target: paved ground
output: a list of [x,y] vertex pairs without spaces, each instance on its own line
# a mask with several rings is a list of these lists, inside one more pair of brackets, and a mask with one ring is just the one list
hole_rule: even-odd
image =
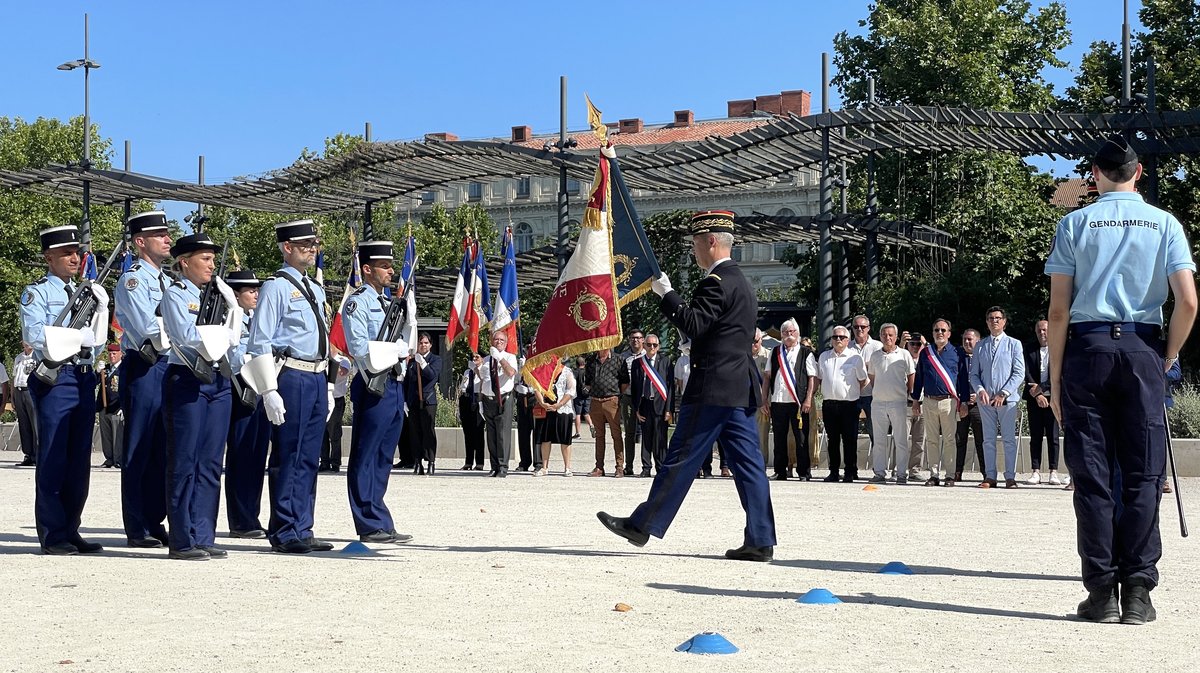
[[[698,480],[667,538],[639,550],[603,530],[593,515],[598,509],[626,515],[647,492],[648,480],[512,476],[504,481],[448,470],[434,478],[395,473],[388,500],[402,530],[417,536],[410,546],[376,546],[369,556],[326,554],[290,557],[268,553],[266,542],[217,539],[232,551],[229,559],[198,562],[169,561],[162,550],[132,550],[121,546],[117,471],[94,469],[84,533],[109,547],[102,556],[56,558],[39,555],[32,523],[32,469],[13,467],[18,453],[0,453],[0,596],[7,643],[0,651],[0,671],[73,671],[546,670],[961,671],[1042,670],[1062,671],[1195,670],[1195,633],[1200,620],[1200,557],[1192,539],[1180,539],[1174,500],[1163,500],[1163,584],[1154,594],[1160,620],[1145,627],[1092,625],[1067,618],[1082,597],[1069,495],[1054,487],[1024,487],[1015,491],[891,486],[864,492],[862,484],[771,483],[780,542],[772,565],[725,561],[721,552],[740,543],[743,520],[731,479]],[[344,474],[320,476],[316,533],[342,546],[355,538],[347,509]],[[672,651],[682,641],[703,630],[720,631],[742,650],[733,656],[701,657]],[[804,606],[793,599],[816,587],[828,588],[845,602],[838,606]],[[910,577],[880,576],[877,568],[896,559],[917,571]],[[1200,479],[1182,484],[1193,514],[1200,517]],[[590,446],[577,450],[576,474],[588,470]],[[619,601],[633,606],[629,613],[612,610]]]

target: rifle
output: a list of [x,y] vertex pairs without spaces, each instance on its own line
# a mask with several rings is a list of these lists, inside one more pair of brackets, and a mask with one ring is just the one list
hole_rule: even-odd
[[[386,313],[376,341],[389,342],[394,342],[406,325],[407,319],[407,300],[412,290],[412,283],[408,284],[403,295],[399,298],[393,298]],[[399,363],[392,369],[373,374],[364,369],[363,373],[367,391],[381,398],[385,392],[387,375],[401,366]],[[397,289],[395,284],[386,287]]]
[[[53,322],[53,326],[80,329],[90,324],[99,306],[92,288],[93,283],[103,285],[112,271],[114,263],[124,250],[125,243],[123,239],[119,241],[95,279],[82,279],[70,297],[66,305]],[[49,385],[55,385],[60,368],[66,361],[52,361],[44,356],[33,373],[38,379]],[[87,349],[81,349],[79,356],[86,356]],[[71,321],[67,322],[67,315],[71,315]]]
[[[197,326],[220,324],[225,318],[228,308],[216,285],[216,279],[224,275],[230,246],[226,244],[223,248],[221,260],[211,279],[202,290],[196,322]],[[202,383],[211,383],[214,379],[214,363],[210,362],[198,353],[194,363],[182,353],[182,348],[177,351],[194,374]],[[232,377],[227,354],[221,357],[216,364],[224,375]]]

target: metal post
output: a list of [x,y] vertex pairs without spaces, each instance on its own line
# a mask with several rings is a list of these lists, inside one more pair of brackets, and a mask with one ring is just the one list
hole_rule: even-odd
[[[558,213],[558,230],[556,252],[559,274],[561,275],[568,261],[567,249],[570,235],[569,220],[569,203],[567,189],[567,170],[565,161],[561,161],[559,168],[559,188],[557,197]],[[567,76],[560,76],[560,129],[559,148],[560,154],[566,152],[567,146]]]
[[840,250],[839,271],[839,280],[841,295],[841,300],[838,320],[848,320],[851,315],[850,268],[849,262],[850,254],[850,244],[846,241],[841,241],[839,245]]
[[[128,140],[124,140],[124,169],[127,174],[131,172],[131,142]],[[131,215],[131,209],[132,199],[126,198],[123,203],[124,207],[124,218],[123,222],[127,221]],[[125,241],[127,245],[125,249],[129,250],[129,236],[128,229],[123,227]]]
[[[878,236],[874,219],[878,211],[878,201],[876,179],[876,153],[872,149],[867,156],[867,179],[866,210],[871,227],[867,232],[865,238],[865,254],[867,285],[877,285],[879,281],[878,250]],[[873,108],[875,104],[875,83],[873,78],[868,78],[868,106]]]
[[819,258],[818,281],[819,288],[818,329],[821,348],[829,342],[834,324],[832,237],[831,227],[833,204],[832,185],[833,175],[830,161],[829,116],[829,97],[828,52],[822,53],[822,113],[826,115],[825,122],[826,126],[822,129],[822,148],[820,190],[821,211],[818,217],[819,227]]
[[372,142],[371,123],[369,122],[365,122],[364,133],[364,142]]
[[[1158,173],[1157,138],[1154,129],[1150,128],[1147,132],[1147,144],[1151,149],[1143,153],[1142,161],[1144,169],[1144,184],[1143,195],[1147,202],[1155,206],[1159,205],[1159,178]],[[1154,58],[1152,54],[1147,57],[1146,69],[1146,116],[1149,121],[1157,118],[1155,85],[1156,67]]]
[[[205,183],[205,157],[199,154],[198,163],[198,184],[202,187]],[[195,229],[196,233],[202,232],[204,224],[204,203],[197,203],[198,225]]]
[[1129,9],[1129,0],[1124,0],[1123,4],[1124,8],[1122,32],[1122,71],[1123,75],[1122,94],[1121,105],[1128,105],[1132,98],[1131,81],[1130,42]]
[[374,239],[373,223],[372,218],[372,201],[366,201],[364,209],[364,216],[362,234],[362,241],[370,241]]
[[89,45],[88,14],[85,13],[85,52],[84,56],[85,88],[85,109],[84,113],[83,166],[85,173],[85,178],[83,182],[83,192],[81,242],[81,247],[85,250],[90,249],[91,233],[90,208],[90,181],[86,177],[91,168],[90,153],[90,101],[89,80],[90,70]]

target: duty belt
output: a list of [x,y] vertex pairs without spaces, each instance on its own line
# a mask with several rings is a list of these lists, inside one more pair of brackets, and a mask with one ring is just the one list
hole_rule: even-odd
[[289,357],[284,357],[282,363],[284,367],[310,373],[323,372],[327,366],[327,360],[323,360],[311,361]]
[[1161,335],[1162,330],[1161,326],[1148,323],[1120,323],[1096,321],[1072,323],[1070,329],[1072,336],[1078,336],[1100,332],[1107,332],[1112,339],[1117,340],[1121,339],[1123,331],[1146,337],[1157,337]]

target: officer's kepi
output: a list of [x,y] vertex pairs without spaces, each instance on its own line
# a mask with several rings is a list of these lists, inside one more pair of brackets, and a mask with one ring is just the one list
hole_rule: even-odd
[[39,232],[39,236],[43,252],[56,248],[71,246],[78,247],[80,243],[79,238],[79,228],[73,225],[64,225],[46,229]]
[[167,221],[165,212],[161,211],[150,211],[131,216],[127,221],[127,227],[130,235],[134,236],[139,234],[148,233],[164,232],[168,231]]
[[258,287],[262,286],[262,281],[256,277],[252,271],[247,268],[228,272],[225,277],[225,283],[234,289],[240,289]]
[[734,221],[734,213],[729,211],[712,210],[699,212],[692,217],[689,226],[689,234],[693,236],[721,232],[733,233],[735,228]]
[[312,239],[317,237],[313,220],[309,219],[279,223],[275,225],[276,237],[279,243]]
[[199,251],[210,250],[216,253],[220,252],[222,248],[214,242],[204,233],[199,233],[182,237],[171,247],[170,252],[171,256],[176,258]]
[[390,261],[394,259],[393,254],[393,245],[392,241],[366,241],[359,244],[358,249],[360,261],[364,263],[375,260],[385,260]]
[[1105,170],[1113,170],[1128,163],[1138,161],[1138,156],[1129,144],[1126,138],[1120,134],[1113,134],[1107,138],[1095,156],[1093,163],[1098,167]]

